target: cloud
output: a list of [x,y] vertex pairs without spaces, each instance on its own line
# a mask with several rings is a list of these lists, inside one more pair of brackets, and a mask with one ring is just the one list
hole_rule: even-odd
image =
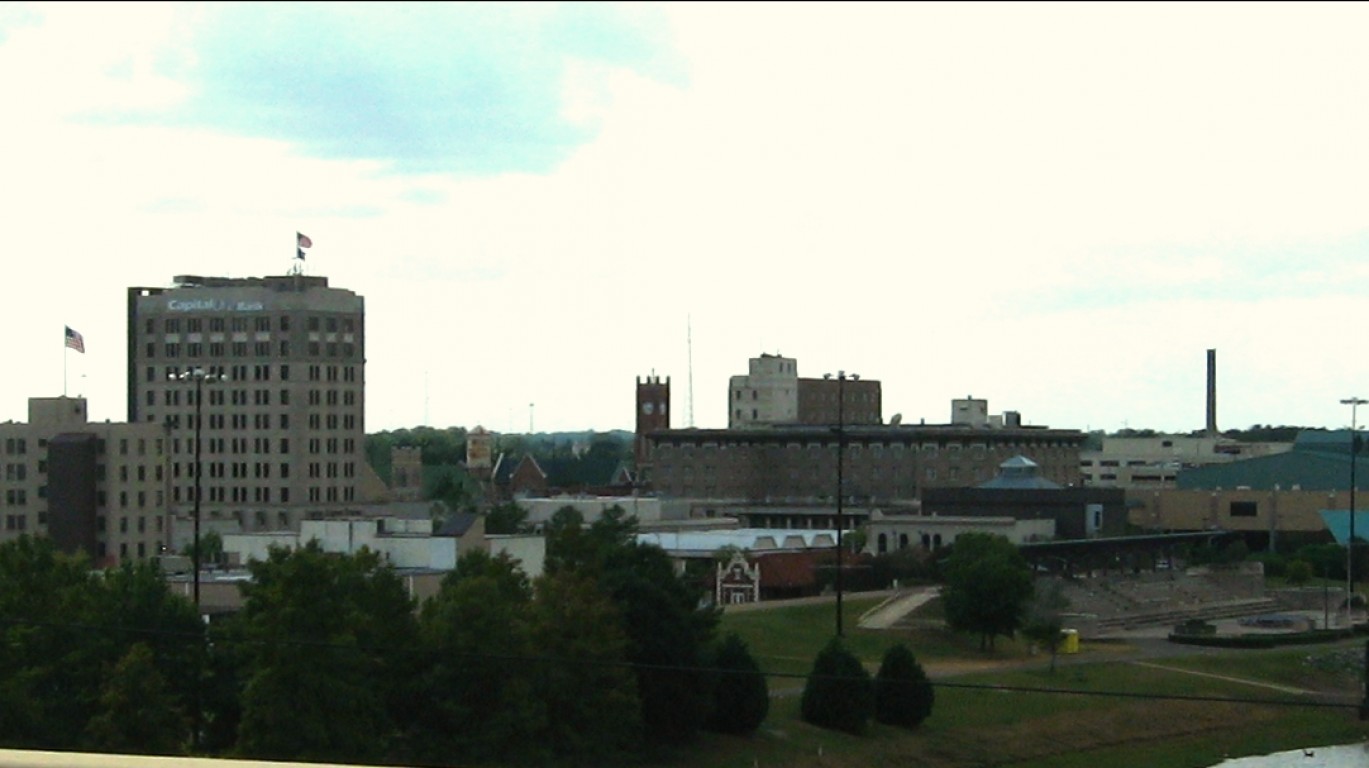
[[164,74],[188,90],[185,100],[153,109],[95,111],[89,117],[108,122],[150,122],[199,128],[246,137],[266,137],[291,143],[308,155],[324,158],[376,160],[401,173],[438,171],[477,176],[511,172],[546,172],[593,137],[593,127],[579,114],[568,114],[564,96],[570,69],[581,77],[595,66],[632,69],[667,81],[681,76],[665,43],[665,22],[648,8],[587,5],[425,3],[273,4],[238,3],[181,9],[189,37],[171,42],[158,62]]

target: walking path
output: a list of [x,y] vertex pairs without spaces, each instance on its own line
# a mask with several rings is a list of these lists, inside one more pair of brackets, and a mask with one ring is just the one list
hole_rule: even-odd
[[865,629],[888,629],[914,610],[940,594],[940,587],[924,587],[904,592],[896,593],[861,617],[858,622],[859,627]]
[[1300,688],[1212,673],[1198,671],[1144,661],[1134,660],[1128,663],[1143,667],[1166,671],[1186,674],[1231,682],[1278,691],[1278,692],[1296,695],[1312,695],[1318,692]]

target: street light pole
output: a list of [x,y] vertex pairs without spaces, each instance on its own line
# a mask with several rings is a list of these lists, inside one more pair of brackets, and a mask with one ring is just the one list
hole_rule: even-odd
[[201,529],[202,461],[202,425],[204,384],[217,382],[227,378],[220,374],[208,373],[202,368],[197,367],[171,376],[173,380],[194,384],[195,410],[194,440],[193,526],[193,539],[191,549],[193,576],[193,602],[198,616],[200,611]]
[[[836,637],[843,637],[844,549],[843,539],[844,519],[844,451],[845,447],[844,412],[844,383],[849,375],[844,371],[838,371],[836,377],[838,400],[836,433],[837,437],[837,473],[836,524],[836,545],[837,549],[835,586],[836,592]],[[853,380],[859,378],[857,374],[849,374]],[[830,379],[832,374],[825,374],[824,379]]]
[[1356,500],[1356,470],[1359,447],[1357,436],[1357,407],[1361,404],[1369,403],[1369,400],[1353,397],[1339,401],[1345,405],[1350,405],[1352,410],[1351,439],[1349,504],[1350,508],[1348,537],[1347,542],[1347,617],[1353,625],[1352,608],[1354,589],[1354,556]]
[[837,485],[836,518],[837,529],[836,542],[837,546],[836,597],[836,634],[838,638],[843,637],[843,558],[844,554],[843,536],[844,520],[843,513],[844,491],[844,453],[845,443],[844,420],[844,383],[846,376],[845,371],[839,371],[837,378],[838,397],[837,458]]
[[[178,374],[173,374],[169,377],[174,381],[194,384],[195,412],[194,434],[193,537],[191,549],[193,602],[197,618],[202,621],[200,588],[201,580],[201,507],[202,485],[202,425],[204,384],[226,380],[224,374],[208,373],[202,368],[197,367]],[[200,676],[201,670],[197,669],[194,691],[193,721],[191,738],[193,747],[197,750],[199,746],[202,716]],[[197,660],[202,663],[203,645]]]

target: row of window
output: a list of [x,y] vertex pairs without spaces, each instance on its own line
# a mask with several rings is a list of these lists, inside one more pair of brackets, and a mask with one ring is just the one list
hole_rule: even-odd
[[[267,430],[273,428],[271,414],[267,413],[248,414],[244,413],[233,414],[210,414],[206,417],[205,430],[244,430],[249,428],[249,415],[251,428],[258,430]],[[307,418],[308,428],[312,430],[355,430],[359,425],[357,414],[328,414],[310,413]],[[194,429],[196,425],[196,415],[192,413],[184,416],[173,414],[166,417],[166,426],[171,429]],[[290,413],[281,413],[276,416],[276,428],[283,430],[290,429],[291,424]],[[148,414],[148,421],[155,421],[155,414]]]
[[[246,332],[250,330],[260,333],[272,331],[271,317],[252,317],[233,316],[229,317],[189,318],[167,318],[162,321],[163,333],[180,333],[183,328],[186,333],[215,332]],[[322,316],[311,315],[306,318],[306,329],[313,332],[321,331],[351,333],[355,332],[356,320],[352,317]],[[291,329],[291,316],[283,315],[277,318],[278,331],[287,332]],[[148,317],[145,321],[145,334],[152,335],[156,333],[156,320]]]
[[[188,366],[184,370],[178,365],[163,366],[160,377],[156,366],[145,366],[145,379],[147,383],[176,382],[182,374],[201,371],[216,382],[271,381],[273,365],[269,364],[235,364],[229,365]],[[357,378],[356,366],[320,365],[309,365],[308,370],[308,381],[335,381],[355,382]],[[284,363],[278,365],[278,378],[281,382],[290,380],[290,364]],[[195,388],[187,388],[186,402],[193,405]]]
[[[269,341],[235,341],[230,343],[222,342],[190,342],[183,344],[175,342],[164,343],[161,347],[162,357],[167,359],[190,358],[204,358],[221,359],[227,357],[269,357],[273,354],[273,344]],[[356,344],[349,342],[327,342],[309,341],[305,348],[307,356],[314,357],[321,356],[351,358],[356,355]],[[281,340],[274,345],[279,357],[289,357],[293,354],[289,340]],[[158,357],[158,348],[156,342],[148,342],[145,347],[145,357],[150,360]]]
[[[974,444],[925,442],[920,444],[899,442],[874,442],[858,441],[848,437],[845,444],[845,450],[853,454],[866,450],[876,454],[886,450],[897,452],[906,451],[935,453],[941,450],[954,453],[968,450],[976,456],[983,456],[989,448],[1002,452],[1019,451],[1033,454],[1047,450],[1072,447],[1048,443],[1030,444],[1008,443]],[[664,439],[654,444],[655,450],[674,449],[687,453],[698,451],[757,451],[755,443],[741,442],[676,442],[669,439]],[[762,447],[774,450],[794,451],[804,449],[811,451],[823,450],[836,451],[837,444],[835,438],[823,440],[792,441],[782,444],[770,442]]]
[[[1138,459],[1127,460],[1124,465],[1118,460],[1112,460],[1104,459],[1098,460],[1097,465],[1101,467],[1117,467],[1121,466],[1134,467],[1151,465],[1157,462]],[[1079,462],[1081,467],[1089,467],[1094,465],[1094,460],[1090,459],[1083,459]]]
[[[882,477],[878,468],[868,466],[851,470],[852,480],[878,480]],[[661,464],[656,471],[663,482],[670,482],[673,468],[670,464]],[[693,484],[695,468],[686,464],[682,469],[682,482]],[[719,477],[711,466],[703,466],[699,473],[708,481],[714,481]],[[938,469],[934,467],[923,467],[924,480],[933,481],[938,480]],[[961,478],[961,467],[947,467],[946,472],[946,480],[956,480]],[[897,467],[891,474],[892,479],[898,481],[908,477]],[[794,480],[800,479],[800,470],[796,468],[789,471],[789,479]],[[986,471],[968,473],[980,480],[986,479]],[[737,480],[737,476],[723,478],[730,482]],[[745,479],[746,475],[742,474],[739,479]],[[812,475],[811,470],[808,475]]]
[[[215,388],[207,391],[209,406],[237,405],[272,406],[271,389],[250,390],[239,388],[230,390]],[[345,406],[355,405],[358,398],[355,390],[322,390],[314,389],[307,392],[308,404],[312,406],[328,405],[335,406],[340,403]],[[196,390],[171,387],[162,391],[163,406],[178,407],[182,405],[194,406]],[[290,405],[291,389],[280,389],[277,396],[277,405]],[[156,407],[156,390],[148,389],[145,393],[146,406]]]
[[[215,503],[291,503],[290,486],[281,486],[276,488],[273,500],[273,487],[263,486],[250,487],[240,486],[211,486],[202,490],[207,494],[206,502]],[[311,486],[307,488],[308,501],[313,502],[355,501],[355,488],[349,485],[341,488],[334,486]],[[185,488],[183,493],[181,487],[177,486],[173,488],[173,504],[192,503],[194,499],[194,486]]]

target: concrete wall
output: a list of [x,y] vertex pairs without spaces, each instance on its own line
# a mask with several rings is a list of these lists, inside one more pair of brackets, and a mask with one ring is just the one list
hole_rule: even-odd
[[1149,491],[1128,490],[1129,522],[1147,531],[1197,531],[1218,529],[1240,531],[1318,533],[1326,530],[1319,513],[1323,509],[1349,510],[1349,493],[1321,491],[1193,490],[1164,489]]
[[634,516],[641,522],[653,522],[663,519],[661,499],[646,497],[554,497],[552,498],[528,498],[515,500],[517,504],[528,512],[528,523],[535,526],[548,523],[557,510],[567,506],[577,509],[583,516],[587,525],[599,519],[605,510],[616,505],[622,507],[629,515]]
[[546,539],[540,535],[493,535],[487,537],[490,555],[506,553],[520,564],[523,571],[531,578],[539,577],[544,571],[546,552]]
[[267,559],[271,547],[296,548],[312,540],[317,540],[324,551],[345,554],[354,554],[365,548],[377,553],[388,563],[397,568],[450,570],[456,566],[458,539],[451,537],[436,537],[431,535],[431,521],[390,518],[303,521],[300,533],[278,532],[223,535],[224,551],[230,563],[238,564]]
[[[890,516],[876,515],[865,526],[867,537],[866,551],[875,554],[909,548],[933,549],[951,545],[958,536],[971,532],[985,533],[1003,536],[1018,546],[1029,541],[1052,539],[1055,533],[1054,521],[1050,519],[1017,520],[1010,517],[973,518],[929,516]],[[880,547],[880,536],[886,537],[884,549]]]
[[792,423],[798,421],[799,407],[797,364],[795,359],[778,356],[764,355],[750,360],[748,376],[731,376],[728,395],[728,428],[744,428],[758,425]]

